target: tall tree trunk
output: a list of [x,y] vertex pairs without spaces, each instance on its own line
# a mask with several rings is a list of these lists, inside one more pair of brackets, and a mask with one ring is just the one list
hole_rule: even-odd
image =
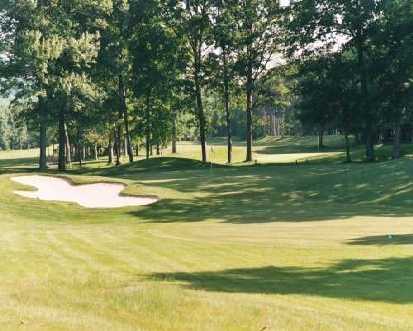
[[66,169],[66,162],[65,147],[66,143],[65,126],[65,113],[64,108],[63,106],[59,113],[58,125],[59,143],[58,166],[58,170],[61,171],[65,171]]
[[82,158],[85,163],[87,159],[87,149],[85,145],[84,144],[83,142],[82,147]]
[[146,122],[145,134],[146,154],[146,159],[148,159],[150,158],[151,150],[151,130],[150,115],[151,111],[150,100],[150,96],[148,93],[146,100]]
[[175,110],[173,110],[173,115],[172,138],[172,154],[176,154],[177,152],[177,115]]
[[232,139],[231,120],[230,107],[229,109],[230,103],[229,78],[228,68],[228,64],[227,55],[226,51],[223,51],[224,69],[224,105],[226,117],[227,137],[227,160],[228,164],[232,164]]
[[[202,98],[201,79],[200,77],[202,68],[202,48],[203,44],[202,37],[202,31],[194,37],[192,41],[192,49],[194,61],[194,76],[196,104],[197,118],[198,116],[200,134],[200,138],[202,157],[202,162],[207,163],[206,137],[206,123],[204,111]],[[191,13],[191,0],[185,0],[185,6],[188,13]]]
[[114,145],[116,160],[116,164],[114,165],[118,166],[121,165],[121,128],[119,124],[117,124],[115,130],[115,140]]
[[345,135],[345,139],[346,153],[346,162],[348,162],[348,163],[352,162],[350,147],[350,141],[348,133],[346,131]]
[[72,165],[72,149],[70,145],[69,132],[67,128],[67,124],[65,124],[65,138],[66,156],[66,162],[69,167],[69,169]]
[[207,163],[206,137],[206,123],[204,111],[203,107],[202,94],[200,79],[201,65],[200,63],[201,59],[201,51],[200,47],[196,52],[195,67],[195,85],[196,99],[197,111],[199,123],[200,134],[200,138],[202,157],[202,162]]
[[123,117],[124,124],[125,130],[125,140],[126,138],[125,144],[126,142],[125,150],[129,158],[129,162],[133,162],[134,158],[133,151],[131,144],[131,139],[130,135],[129,124],[128,111],[126,103],[126,93],[127,93],[123,78],[120,74],[119,79],[119,94],[120,98],[121,114]]
[[253,127],[252,118],[253,96],[253,87],[252,68],[249,64],[248,73],[246,91],[247,100],[246,119],[246,143],[247,147],[246,158],[246,162],[250,162],[253,160],[252,155],[252,144],[253,138],[252,125]]
[[78,127],[77,134],[76,141],[77,139],[76,146],[75,155],[76,159],[79,164],[79,166],[82,166],[82,162],[81,147],[81,131]]
[[318,149],[320,150],[324,148],[324,128],[322,125],[319,130],[318,143]]
[[401,128],[400,121],[399,121],[395,124],[394,131],[394,136],[393,145],[392,158],[395,159],[399,159],[401,155],[400,150],[400,142]]
[[113,164],[114,155],[113,138],[113,132],[111,131],[109,136],[108,151],[108,164]]
[[160,145],[158,142],[156,145],[156,152],[157,156],[160,156],[161,154],[160,149]]
[[366,142],[366,158],[368,162],[372,162],[375,161],[375,152],[374,150],[375,136],[371,130],[372,129],[368,129],[367,131]]
[[94,147],[94,160],[97,161],[99,160],[98,146],[95,142]]
[[367,75],[368,75],[365,60],[365,52],[362,37],[360,31],[358,35],[357,45],[357,49],[358,61],[360,77],[361,85],[360,83],[361,94],[360,111],[365,114],[364,122],[365,122],[366,148],[366,157],[367,161],[371,162],[375,160],[374,141],[374,121],[369,104],[368,78]]
[[67,125],[66,122],[64,126],[65,138],[66,156],[66,161],[69,167],[69,169],[72,165],[72,154],[70,142]]
[[40,133],[40,139],[39,143],[40,147],[39,170],[45,170],[48,168],[47,161],[47,111],[45,103],[43,98],[39,98],[39,111]]

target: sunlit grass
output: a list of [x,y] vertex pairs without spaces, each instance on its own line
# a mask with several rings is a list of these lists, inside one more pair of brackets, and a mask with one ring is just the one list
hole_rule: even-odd
[[[153,206],[112,210],[90,210],[66,203],[50,203],[25,199],[13,194],[13,190],[22,188],[10,180],[13,170],[3,168],[20,163],[19,158],[6,160],[0,152],[0,189],[0,330],[69,330],[73,331],[116,330],[235,330],[413,330],[413,324],[413,161],[408,159],[372,164],[348,164],[334,163],[282,166],[263,165],[238,167],[204,166],[192,159],[163,157],[116,168],[107,167],[105,161],[89,164],[81,170],[76,165],[68,175],[77,183],[106,180],[126,182],[128,194],[156,194],[162,200]],[[180,156],[196,159],[199,145],[180,146]],[[225,146],[218,147],[216,163],[225,163]],[[242,146],[237,146],[240,160],[244,157]],[[307,153],[297,149],[291,153]]]

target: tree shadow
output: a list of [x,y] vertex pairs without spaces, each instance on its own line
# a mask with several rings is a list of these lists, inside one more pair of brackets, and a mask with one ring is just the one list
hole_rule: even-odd
[[315,221],[350,218],[356,216],[411,217],[413,213],[412,204],[413,185],[412,168],[409,162],[388,162],[381,164],[290,167],[247,167],[220,169],[212,171],[181,172],[145,177],[145,185],[150,190],[151,185],[187,193],[188,199],[163,199],[152,207],[130,212],[135,216],[145,221],[158,223],[179,222],[195,222],[213,219],[233,223],[294,222]]
[[397,235],[385,235],[369,236],[353,239],[347,242],[347,244],[352,245],[376,245],[380,246],[393,245],[413,245],[413,234],[401,234]]
[[232,293],[269,294],[287,295],[292,294],[356,300],[377,301],[404,304],[409,304],[413,302],[413,258],[390,258],[388,259],[364,260],[348,259],[327,268],[310,268],[269,266],[257,268],[227,269],[229,270],[197,272],[157,273],[147,276],[152,280],[163,281],[182,282],[184,287],[197,290]]
[[23,168],[32,169],[36,167],[37,158],[32,158],[28,157],[30,158],[25,158],[5,159],[0,159],[0,169],[6,169],[13,170],[17,168]]

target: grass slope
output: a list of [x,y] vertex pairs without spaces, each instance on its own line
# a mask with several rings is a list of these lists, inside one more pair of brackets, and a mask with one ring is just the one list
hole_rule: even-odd
[[[205,168],[194,160],[159,158],[114,169],[97,164],[67,174],[76,184],[100,180],[119,181],[128,184],[127,193],[158,195],[162,200],[153,206],[112,210],[87,210],[72,204],[31,201],[12,194],[19,186],[9,180],[15,170],[4,169],[0,179],[0,261],[0,330],[100,330],[355,330],[413,330],[413,163],[408,159],[392,162],[346,165],[333,163],[286,166],[214,167]],[[3,166],[21,162],[15,159],[3,160]]]

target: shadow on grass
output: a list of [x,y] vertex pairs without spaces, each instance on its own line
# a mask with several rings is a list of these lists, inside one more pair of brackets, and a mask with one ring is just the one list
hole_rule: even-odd
[[377,301],[404,304],[413,303],[413,258],[390,258],[388,259],[366,260],[358,260],[354,259],[346,260],[327,268],[316,268],[284,267],[269,266],[257,268],[231,269],[218,271],[195,272],[161,273],[149,275],[150,279],[161,281],[183,282],[185,287],[192,289],[219,292],[261,294],[273,294],[286,295],[291,294],[355,300]]
[[20,168],[24,167],[25,168],[32,169],[36,167],[38,160],[38,158],[18,158],[14,159],[0,159],[0,170],[13,170],[13,168]]
[[[122,165],[117,167],[113,167],[102,170],[96,170],[96,172],[103,176],[111,176],[120,177],[126,179],[134,179],[144,173],[148,173],[170,172],[188,170],[205,170],[211,168],[211,164],[209,163],[205,164],[200,161],[192,159],[172,157],[160,157],[156,158],[152,158],[147,160],[141,160],[131,163]],[[224,168],[225,166],[217,164],[212,164],[213,168]]]
[[[195,160],[168,157],[144,160],[114,168],[86,168],[69,170],[66,174],[90,175],[132,180],[145,186],[147,192],[151,193],[151,186],[158,192],[167,189],[170,195],[163,198],[157,204],[128,212],[141,221],[161,223],[176,222],[198,222],[212,219],[235,224],[278,222],[298,222],[346,219],[357,216],[413,217],[413,161],[406,159],[397,161],[369,164],[334,164],[295,166],[258,166],[228,167],[215,165],[211,168]],[[36,169],[16,169],[0,169],[1,174],[36,171]],[[56,170],[51,169],[44,174],[56,174]],[[175,197],[173,191],[181,193]]]
[[144,221],[158,223],[181,222],[196,222],[211,219],[232,223],[298,222],[346,219],[357,216],[408,217],[413,216],[413,182],[411,161],[405,161],[374,164],[291,167],[250,167],[221,169],[210,171],[174,173],[145,177],[148,190],[152,186],[167,188],[188,194],[188,199],[163,199],[153,207],[131,212],[135,216]]
[[354,239],[346,243],[352,245],[376,245],[380,246],[391,245],[413,245],[413,234],[401,234],[403,235],[382,236],[384,235],[374,236],[368,236]]

